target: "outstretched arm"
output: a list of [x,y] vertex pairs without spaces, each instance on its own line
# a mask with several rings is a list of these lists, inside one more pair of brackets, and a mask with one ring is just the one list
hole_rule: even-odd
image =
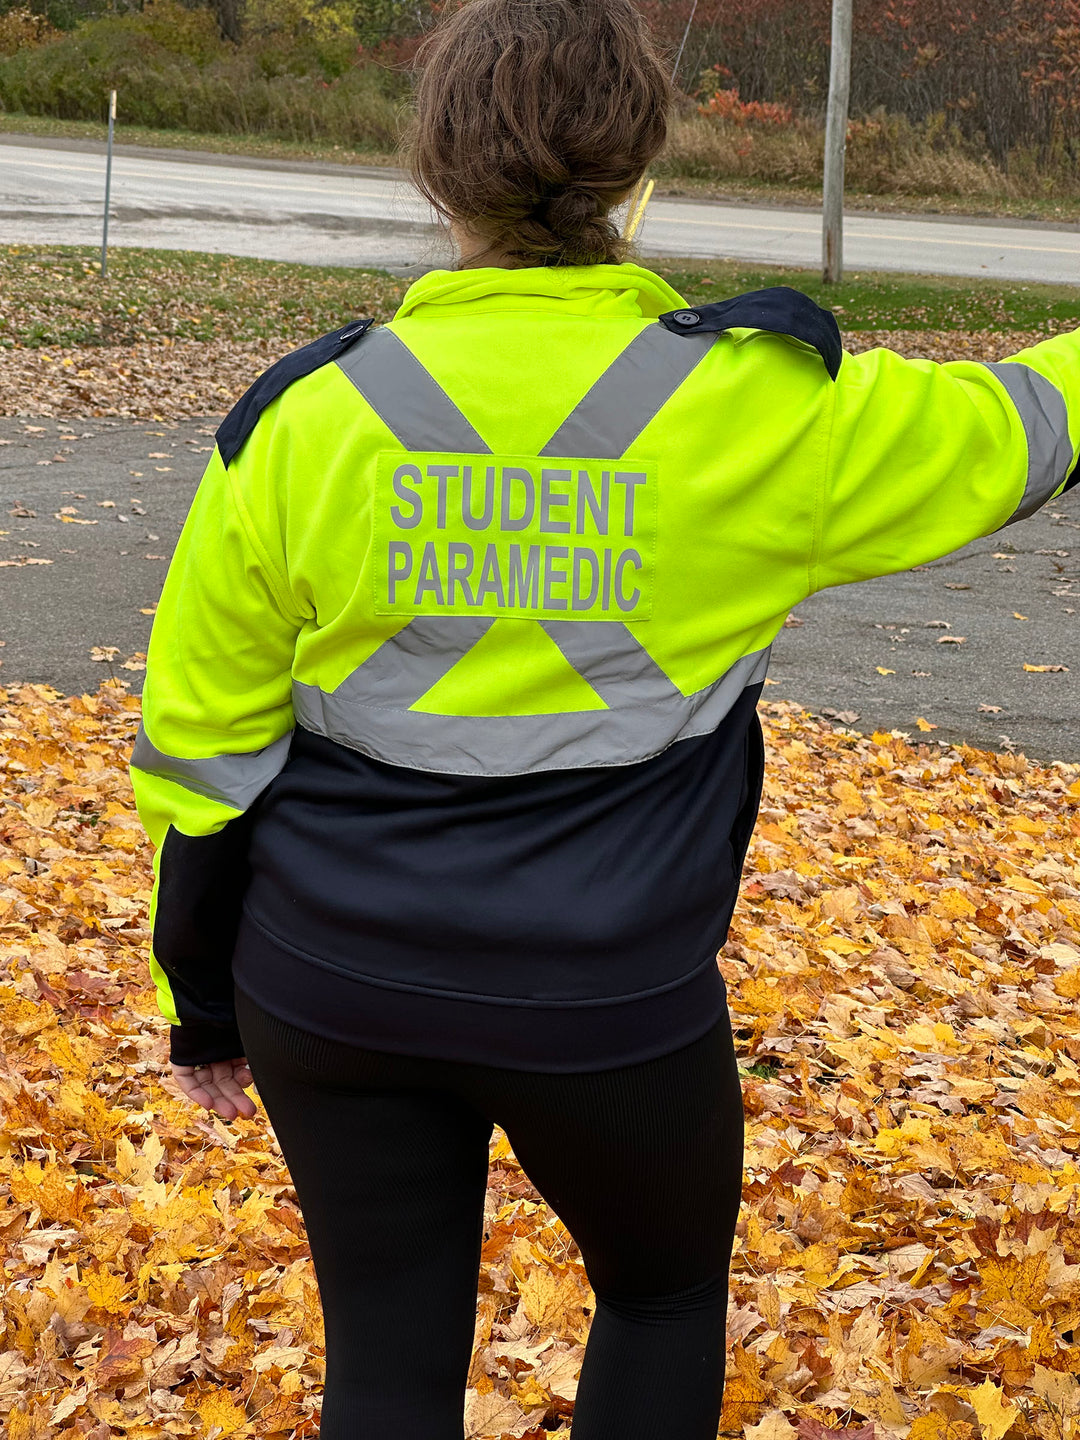
[[833,393],[833,413],[823,501],[810,580],[814,590],[902,570],[940,557],[981,536],[1029,516],[1080,479],[1076,466],[1080,421],[1080,330],[1042,342],[997,364],[909,360],[883,348],[845,357]]

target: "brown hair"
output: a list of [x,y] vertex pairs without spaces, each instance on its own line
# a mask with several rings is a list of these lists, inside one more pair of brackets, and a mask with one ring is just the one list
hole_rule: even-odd
[[409,145],[409,164],[418,188],[444,218],[458,220],[493,252],[527,265],[583,265],[623,260],[627,247],[608,213],[634,186],[665,143],[671,82],[634,0],[469,0],[443,17],[419,48],[415,114]]

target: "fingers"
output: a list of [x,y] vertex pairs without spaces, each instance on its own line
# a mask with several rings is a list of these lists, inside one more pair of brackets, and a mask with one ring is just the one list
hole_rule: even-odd
[[234,1118],[237,1113],[243,1114],[250,1118],[257,1112],[254,1103],[245,1093],[235,1074],[231,1073],[222,1078],[218,1083],[218,1098],[226,1105],[232,1107],[233,1114],[222,1116],[228,1119]]
[[234,1069],[234,1062],[225,1061],[212,1064],[209,1078],[202,1078],[207,1074],[201,1067],[197,1075],[187,1067],[174,1067],[174,1075],[183,1092],[195,1103],[229,1122],[239,1114],[252,1119],[257,1112],[254,1102],[244,1092],[244,1085],[253,1083],[249,1068],[244,1063]]

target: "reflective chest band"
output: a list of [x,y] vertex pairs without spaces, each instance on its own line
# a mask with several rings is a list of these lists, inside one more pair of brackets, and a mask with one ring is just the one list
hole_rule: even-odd
[[485,614],[534,618],[647,618],[651,610],[657,499],[655,463],[623,460],[569,460],[554,464],[536,457],[387,454],[380,456],[376,489],[374,595],[376,614]]

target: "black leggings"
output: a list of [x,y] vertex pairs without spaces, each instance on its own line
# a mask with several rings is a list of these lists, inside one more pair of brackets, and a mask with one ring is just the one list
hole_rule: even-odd
[[577,1241],[596,1300],[575,1406],[573,1440],[715,1440],[722,1401],[729,1264],[741,1194],[743,1141],[742,1095],[728,1015],[700,1039],[668,1056],[603,1072],[551,1074],[370,1051],[313,1036],[269,1014],[236,987],[236,1009],[248,1064],[289,1170],[306,1225],[324,1318],[327,1357],[320,1440],[462,1440],[464,1395],[474,1333],[489,1142],[495,1122],[503,1128],[521,1168]]

